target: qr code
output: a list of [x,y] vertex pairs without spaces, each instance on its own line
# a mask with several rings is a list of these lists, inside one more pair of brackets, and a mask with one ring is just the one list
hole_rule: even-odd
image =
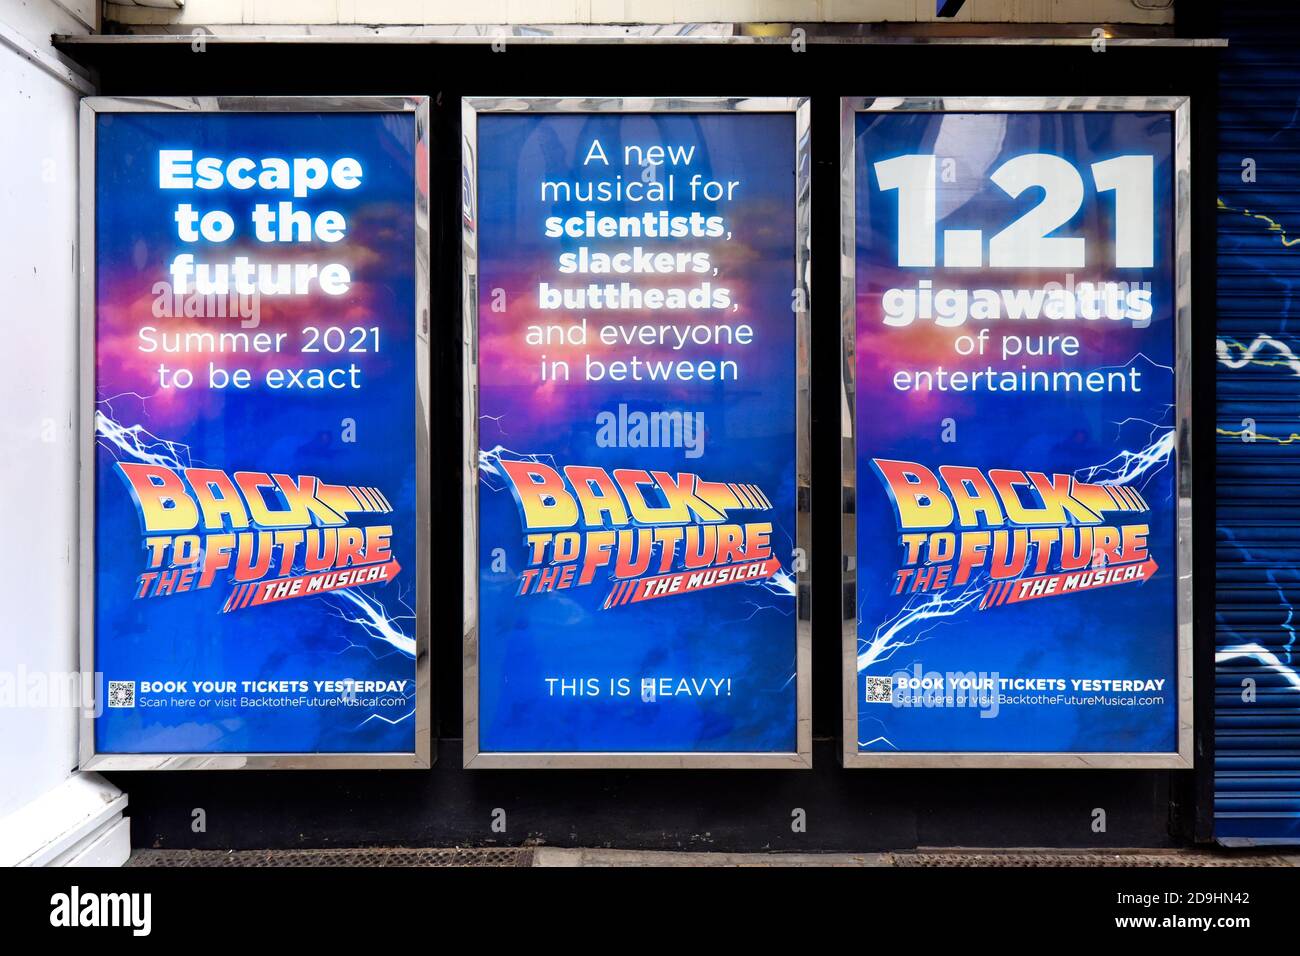
[[135,706],[135,695],[136,685],[135,681],[112,681],[108,681],[108,698],[107,707],[112,708],[131,708]]
[[865,703],[893,703],[892,687],[892,676],[866,676]]

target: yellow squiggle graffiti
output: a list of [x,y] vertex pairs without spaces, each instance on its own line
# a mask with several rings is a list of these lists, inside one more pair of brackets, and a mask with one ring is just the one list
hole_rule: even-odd
[[[1300,358],[1295,355],[1287,345],[1274,339],[1266,333],[1262,333],[1248,346],[1234,340],[1218,339],[1216,343],[1218,361],[1232,369],[1241,368],[1248,364],[1259,366],[1287,366],[1300,377]],[[1256,357],[1259,350],[1266,345],[1271,346],[1284,356],[1279,359],[1265,359]],[[1241,359],[1233,359],[1228,352],[1234,348],[1241,352]]]
[[[1285,438],[1270,435],[1258,432],[1253,433],[1254,440],[1261,440],[1270,441],[1284,445],[1300,441],[1300,435],[1294,432]],[[1237,431],[1220,428],[1216,428],[1217,434],[1229,437],[1242,438],[1251,433],[1248,429]]]
[[[1218,361],[1229,368],[1238,369],[1247,365],[1266,366],[1284,366],[1290,368],[1295,375],[1300,376],[1300,358],[1284,343],[1265,333],[1261,333],[1248,346],[1232,340],[1218,339],[1216,343]],[[1248,218],[1265,222],[1268,226],[1269,231],[1278,233],[1282,244],[1287,249],[1300,243],[1300,239],[1289,239],[1283,225],[1267,215],[1229,206],[1219,197],[1217,206],[1221,211],[1236,212]],[[1271,435],[1246,429],[1236,430],[1216,428],[1216,433],[1225,437],[1244,438],[1251,436],[1254,441],[1267,441],[1285,445],[1300,442],[1300,433],[1294,432],[1285,437]],[[1281,358],[1267,359],[1258,358],[1256,353],[1267,345],[1280,354]],[[1234,348],[1240,351],[1240,358],[1234,358],[1230,353]]]
[[1289,239],[1284,226],[1265,214],[1251,212],[1250,210],[1228,206],[1221,197],[1216,201],[1220,210],[1238,213],[1245,217],[1262,221],[1268,224],[1269,231],[1279,233],[1281,243],[1285,248],[1289,248],[1300,243],[1300,239]]

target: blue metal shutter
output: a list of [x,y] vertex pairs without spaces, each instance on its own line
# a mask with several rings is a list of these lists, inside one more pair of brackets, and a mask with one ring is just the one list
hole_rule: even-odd
[[1222,23],[1231,45],[1222,60],[1219,95],[1216,548],[1215,837],[1225,844],[1300,842],[1300,673],[1296,642],[1300,621],[1300,447],[1300,26],[1294,4],[1225,3]]

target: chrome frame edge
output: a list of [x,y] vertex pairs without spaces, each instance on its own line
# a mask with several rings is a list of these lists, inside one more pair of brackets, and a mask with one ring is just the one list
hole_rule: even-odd
[[[1190,97],[1184,96],[1076,96],[1064,97],[841,97],[841,291],[841,386],[844,435],[841,441],[841,588],[854,598],[842,621],[842,726],[838,751],[844,767],[951,768],[1189,769],[1193,768],[1193,618],[1191,420],[1191,345],[1192,293]],[[1172,113],[1173,124],[1174,194],[1174,254],[1176,378],[1175,477],[1177,490],[1176,669],[1178,681],[1176,751],[1145,753],[972,752],[863,752],[858,749],[856,525],[856,452],[858,436],[855,396],[856,282],[856,185],[855,120],[858,113],[883,111],[948,112],[1120,111]],[[853,493],[855,511],[848,515],[844,506],[846,492]]]
[[[95,677],[94,592],[95,466],[94,404],[95,394],[96,258],[95,239],[96,117],[98,113],[195,112],[410,112],[415,114],[414,162],[419,163],[420,145],[429,142],[429,98],[424,96],[294,97],[82,97],[79,116],[79,337],[79,554],[79,664],[83,679]],[[95,751],[95,716],[82,711],[79,720],[79,770],[158,770],[429,769],[435,757],[432,751],[429,558],[430,551],[429,420],[430,399],[428,330],[430,276],[429,195],[421,191],[418,175],[414,183],[415,320],[416,436],[417,509],[416,518],[416,630],[414,746],[411,752],[245,753],[102,753]]]
[[[811,679],[811,469],[810,407],[811,109],[808,97],[698,98],[466,97],[462,101],[462,181],[469,195],[462,197],[462,224],[464,507],[463,767],[473,769],[809,769],[812,764]],[[480,750],[478,727],[479,636],[478,631],[478,521],[477,214],[478,167],[477,118],[481,112],[606,113],[685,112],[793,112],[795,139],[795,282],[804,292],[804,309],[796,313],[796,542],[805,555],[805,568],[796,577],[796,750],[792,752],[487,752]]]

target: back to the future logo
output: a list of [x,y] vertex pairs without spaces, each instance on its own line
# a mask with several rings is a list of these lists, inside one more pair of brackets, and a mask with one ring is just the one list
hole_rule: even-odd
[[[966,584],[978,573],[991,579],[979,609],[1149,580],[1158,567],[1148,548],[1150,506],[1136,489],[1123,485],[1082,482],[1067,474],[943,465],[936,472],[917,462],[874,458],[872,464],[893,504],[903,555],[902,567],[894,574],[894,595],[934,592]],[[1110,512],[1131,520],[1121,523],[1104,517]]]
[[502,461],[502,466],[521,514],[529,565],[521,574],[518,594],[536,594],[589,585],[600,575],[615,582],[603,606],[608,608],[736,583],[760,583],[781,571],[781,561],[772,553],[772,521],[734,521],[732,511],[769,511],[773,504],[756,484],[707,481],[694,474],[570,465],[559,470],[535,461]]
[[[231,474],[212,468],[174,469],[160,465],[118,462],[116,467],[128,486],[140,519],[148,566],[138,577],[136,598],[163,597],[210,587],[219,577],[234,584],[222,610],[231,611],[268,603],[390,581],[401,569],[391,550],[392,526],[384,517],[394,509],[379,488],[328,484],[315,477],[240,470]],[[377,523],[360,523],[357,518],[379,519]]]

